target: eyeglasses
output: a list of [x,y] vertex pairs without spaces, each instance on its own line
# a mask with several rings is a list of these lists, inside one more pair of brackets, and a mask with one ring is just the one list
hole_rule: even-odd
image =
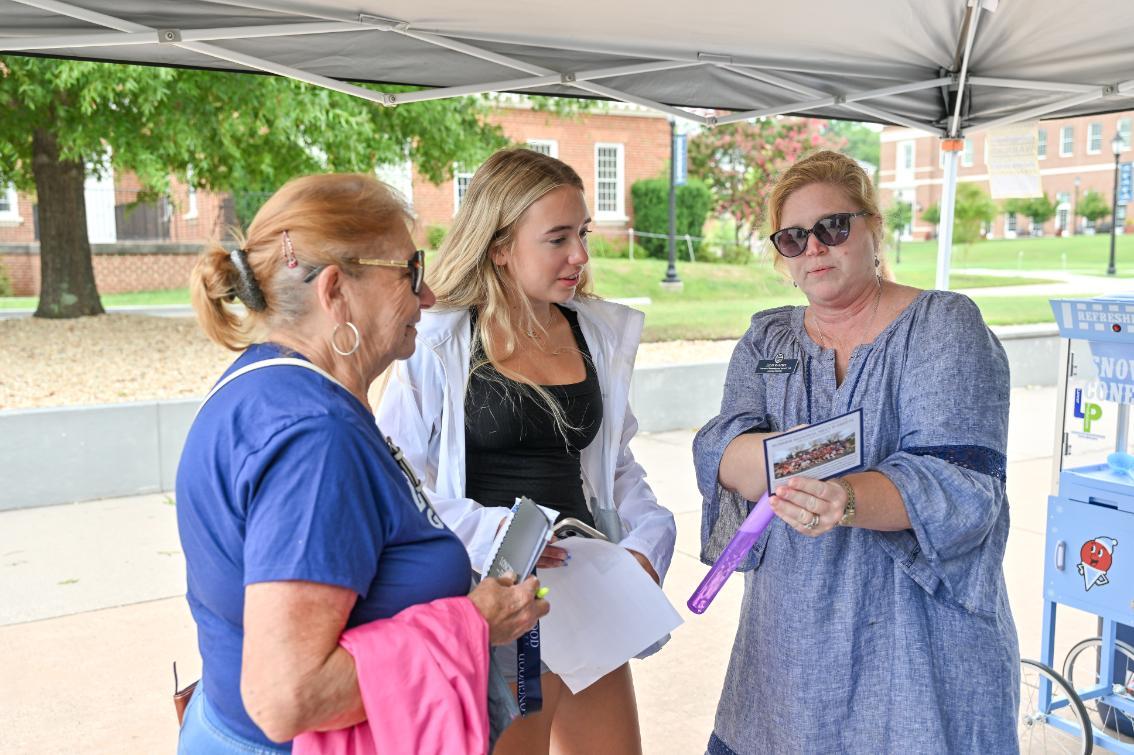
[[[392,260],[372,258],[345,258],[345,262],[367,266],[387,267],[410,270],[412,274],[411,279],[411,288],[414,295],[419,295],[424,280],[425,254],[423,250],[416,250],[410,260]],[[311,270],[304,279],[304,283],[308,283],[315,279],[325,266],[321,266]]]
[[770,239],[777,250],[783,257],[792,258],[801,255],[806,250],[808,236],[814,234],[819,241],[828,247],[843,244],[849,237],[852,218],[871,215],[866,210],[852,213],[838,213],[829,215],[819,219],[812,228],[792,227],[783,228],[772,234]]

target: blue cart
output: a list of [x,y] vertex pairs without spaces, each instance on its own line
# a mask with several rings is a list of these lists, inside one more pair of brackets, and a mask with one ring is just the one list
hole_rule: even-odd
[[[1048,498],[1044,576],[1044,612],[1040,659],[1023,659],[1019,732],[1022,752],[1057,752],[1088,753],[1099,747],[1115,752],[1134,753],[1134,595],[1134,457],[1129,452],[1131,406],[1134,402],[1134,296],[1051,301],[1063,341],[1056,424],[1054,495]],[[1080,640],[1059,663],[1054,657],[1057,609],[1061,604],[1098,616],[1098,635]]]

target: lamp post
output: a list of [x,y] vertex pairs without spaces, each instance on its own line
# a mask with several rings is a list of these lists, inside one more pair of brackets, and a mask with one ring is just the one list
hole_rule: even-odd
[[675,263],[676,259],[676,200],[677,146],[675,117],[669,116],[671,154],[668,199],[668,227],[667,250],[668,263],[665,276],[662,282],[663,288],[670,290],[681,290],[682,282],[678,276]]
[[1107,275],[1112,276],[1116,274],[1115,256],[1116,248],[1116,234],[1119,176],[1119,158],[1123,145],[1122,135],[1117,132],[1110,142],[1115,159],[1114,168],[1113,198],[1112,205],[1110,249]]
[[1072,235],[1076,235],[1079,233],[1078,216],[1078,208],[1079,194],[1081,179],[1079,176],[1075,176],[1074,181],[1074,202],[1072,220]]

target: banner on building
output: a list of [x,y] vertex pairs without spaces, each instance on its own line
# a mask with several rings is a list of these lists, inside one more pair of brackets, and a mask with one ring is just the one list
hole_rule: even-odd
[[991,195],[994,199],[1039,197],[1043,195],[1037,152],[1037,129],[1035,123],[988,130],[986,137],[988,170]]

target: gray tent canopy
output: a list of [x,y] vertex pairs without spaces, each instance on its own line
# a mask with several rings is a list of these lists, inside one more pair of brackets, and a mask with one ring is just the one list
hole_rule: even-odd
[[[784,113],[868,121],[918,128],[947,139],[1010,123],[1134,108],[1134,17],[1127,0],[1083,0],[1071,6],[1055,0],[818,0],[793,4],[712,0],[695,5],[666,1],[647,4],[592,1],[538,5],[497,0],[463,3],[428,0],[135,0],[0,0],[0,50],[106,61],[264,72],[298,79],[394,107],[430,99],[499,91],[606,98],[634,103],[707,126]],[[947,151],[937,286],[947,287],[957,152]],[[425,86],[421,92],[383,93],[352,85],[349,81]]]

